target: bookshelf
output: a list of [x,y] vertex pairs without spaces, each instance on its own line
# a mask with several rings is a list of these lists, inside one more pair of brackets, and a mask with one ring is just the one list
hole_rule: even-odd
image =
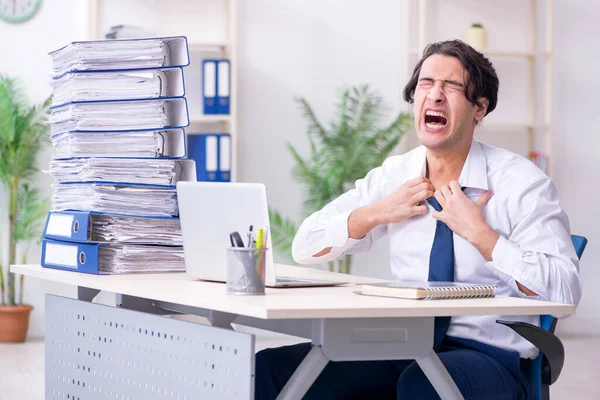
[[[87,19],[88,23],[86,35],[87,40],[103,39],[110,26],[121,24],[129,24],[146,28],[152,27],[155,36],[175,36],[182,35],[187,37],[190,56],[190,65],[184,68],[186,91],[189,109],[190,125],[186,130],[186,134],[224,132],[231,134],[231,181],[237,181],[238,124],[237,119],[237,95],[238,83],[236,42],[237,34],[237,0],[207,0],[201,1],[171,0],[167,2],[149,2],[145,0],[87,0]],[[204,115],[202,93],[202,61],[206,58],[228,58],[231,64],[230,99],[230,115]]]
[[[518,96],[527,97],[526,108],[526,117],[519,120],[504,117],[501,124],[493,119],[498,110],[491,114],[491,121],[484,120],[481,126],[476,129],[476,137],[486,136],[482,139],[492,145],[496,144],[486,132],[504,132],[508,135],[523,134],[526,138],[511,136],[514,143],[521,139],[524,144],[519,151],[511,149],[526,156],[533,151],[542,152],[548,159],[548,168],[545,173],[551,174],[549,169],[552,153],[552,136],[553,42],[554,0],[534,0],[505,3],[501,6],[510,8],[498,13],[498,2],[487,1],[477,2],[460,0],[452,3],[455,15],[462,11],[472,19],[468,23],[479,22],[485,26],[494,25],[494,30],[487,35],[519,36],[505,27],[511,22],[498,23],[499,17],[506,17],[511,12],[518,13],[519,20],[527,23],[520,30],[525,31],[522,40],[513,40],[508,49],[498,49],[491,46],[483,52],[498,69],[498,65],[510,67],[509,73],[498,70],[500,81],[499,108]],[[444,39],[458,38],[464,40],[468,25],[461,25],[461,32],[454,32],[432,38],[430,32],[438,20],[432,16],[434,8],[440,8],[441,0],[405,0],[405,16],[406,82],[410,78],[414,66],[428,43]],[[527,83],[522,87],[503,93],[502,89],[521,76],[526,76]],[[412,144],[407,139],[403,143],[403,151],[409,150]],[[465,22],[461,20],[458,24]]]

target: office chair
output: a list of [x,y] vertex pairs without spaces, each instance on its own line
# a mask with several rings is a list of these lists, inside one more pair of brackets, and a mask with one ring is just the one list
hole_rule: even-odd
[[[507,326],[534,345],[540,350],[538,357],[531,361],[529,373],[529,378],[532,389],[532,400],[549,400],[549,387],[558,379],[564,363],[564,348],[562,343],[559,338],[554,335],[557,319],[550,315],[544,315],[540,317],[540,327],[524,322],[497,320],[496,322]],[[578,257],[580,259],[587,244],[587,239],[581,236],[571,235],[572,240]]]

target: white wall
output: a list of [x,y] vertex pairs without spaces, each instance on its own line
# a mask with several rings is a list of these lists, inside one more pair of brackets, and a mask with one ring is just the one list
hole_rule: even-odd
[[[390,117],[402,108],[401,91],[406,80],[403,2],[392,0],[306,0],[302,1],[242,0],[238,6],[239,134],[239,173],[241,181],[261,181],[267,184],[271,204],[285,215],[299,219],[303,189],[291,179],[292,158],[284,149],[287,141],[304,154],[308,154],[305,124],[293,99],[301,95],[307,99],[325,123],[329,121],[338,89],[342,86],[369,83],[381,92],[390,107]],[[593,270],[592,261],[598,253],[599,229],[595,226],[598,213],[582,202],[597,195],[596,185],[600,171],[593,158],[600,140],[593,130],[598,118],[594,99],[599,58],[585,39],[595,37],[593,28],[600,11],[600,3],[590,0],[562,1],[556,2],[554,110],[555,118],[553,177],[562,195],[563,205],[571,217],[573,232],[586,235],[591,243],[581,264],[584,287],[584,297],[577,316],[559,326],[563,332],[577,333],[596,332],[600,329],[600,319],[592,308],[600,299],[591,283],[600,278],[600,272]],[[45,0],[38,16],[26,24],[13,26],[0,22],[0,54],[13,56],[1,58],[0,71],[24,78],[25,87],[32,100],[39,101],[49,93],[47,81],[51,65],[46,52],[70,41],[84,37],[85,25],[85,2],[78,0]],[[519,10],[514,18],[510,17],[511,7],[504,4],[486,11],[474,0],[457,0],[450,3],[432,0],[431,21],[439,21],[430,32],[432,39],[440,39],[447,28],[450,37],[461,37],[474,12],[482,12],[490,33],[489,46],[508,50],[512,42],[522,50],[526,19]],[[518,92],[521,78],[508,77],[516,71],[526,71],[522,65],[500,62],[497,66],[501,81],[500,107],[493,115],[497,121],[520,119],[524,101],[521,95],[511,98],[511,89]],[[361,255],[355,259],[354,273],[390,277],[386,242],[380,242],[371,255]],[[28,279],[25,298],[36,306],[31,323],[31,336],[42,333],[42,294],[46,290],[68,293],[67,289]],[[108,14],[114,16],[120,4],[144,4],[143,16],[153,9],[164,16],[164,7],[154,1],[125,0],[121,2],[110,0]],[[479,137],[521,148],[523,136],[513,134]],[[159,29],[191,36],[188,17],[178,32],[176,23],[164,22]],[[486,20],[490,15],[503,17],[488,25]],[[209,24],[209,29],[218,37],[223,32]],[[510,5],[520,7],[524,2],[511,0]],[[188,87],[188,95],[194,96],[195,87]],[[50,180],[46,178],[40,181],[47,189]],[[189,6],[195,2],[179,0]],[[124,11],[130,15],[131,7],[127,6]],[[210,2],[203,0],[200,7]]]
[[600,268],[595,265],[600,256],[600,213],[596,205],[597,200],[600,195],[600,164],[598,160],[600,115],[597,111],[598,100],[596,95],[600,85],[593,77],[596,72],[600,70],[600,57],[598,52],[592,50],[595,45],[584,38],[595,36],[595,25],[600,15],[600,2],[588,0],[557,1],[556,39],[555,132],[553,145],[555,157],[552,161],[553,178],[561,195],[562,203],[571,220],[572,232],[585,236],[590,240],[580,265],[580,270],[584,287],[583,298],[575,316],[559,326],[563,333],[596,334],[600,331],[600,315],[597,310],[600,300],[598,285],[600,281]]

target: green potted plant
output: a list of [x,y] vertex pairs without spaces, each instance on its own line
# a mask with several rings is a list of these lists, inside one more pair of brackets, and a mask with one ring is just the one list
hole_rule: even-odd
[[[306,216],[320,209],[332,200],[352,188],[356,180],[362,178],[372,169],[382,164],[411,126],[412,118],[406,113],[400,112],[387,127],[381,122],[387,110],[380,95],[375,92],[367,85],[347,88],[341,92],[335,119],[326,127],[319,122],[312,108],[303,97],[298,100],[302,112],[308,123],[307,133],[310,146],[310,156],[306,159],[302,158],[295,148],[287,142],[287,147],[296,163],[292,171],[294,178],[306,187],[306,198],[303,204],[303,214]],[[275,250],[281,255],[291,260],[291,245],[298,226],[292,219],[282,217],[278,211],[270,208],[270,217],[272,241]],[[337,272],[350,273],[352,258],[347,255],[344,259],[338,260]],[[329,270],[334,271],[334,263],[329,263]]]
[[[32,188],[30,184],[37,170],[36,160],[47,139],[47,127],[46,122],[48,115],[49,99],[42,104],[33,106],[28,105],[16,81],[6,76],[0,75],[0,187],[5,192],[9,229],[8,237],[0,243],[8,245],[8,256],[9,265],[16,264],[18,246],[22,256],[20,261],[26,264],[29,245],[41,236],[42,224],[48,210],[48,199],[42,197],[37,189]],[[23,342],[26,336],[31,306],[23,304],[23,276],[20,280],[19,297],[17,298],[15,275],[7,270],[6,276],[0,261],[0,342]]]

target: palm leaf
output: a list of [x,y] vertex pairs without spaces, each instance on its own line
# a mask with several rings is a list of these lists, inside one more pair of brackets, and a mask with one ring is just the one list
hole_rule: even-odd
[[291,261],[293,260],[292,253],[292,243],[297,230],[296,225],[291,219],[284,218],[275,210],[269,207],[269,214],[271,238],[271,242],[274,249],[281,255]]
[[322,141],[326,141],[327,133],[326,131],[318,120],[312,108],[304,98],[301,98],[296,101],[300,104],[300,107],[303,115],[309,122],[308,130],[309,134],[318,136]]
[[27,242],[41,237],[44,222],[46,218],[49,208],[49,200],[46,198],[41,198],[39,191],[30,187],[26,184],[21,187],[19,195],[17,217],[13,239],[15,243],[23,242]]

